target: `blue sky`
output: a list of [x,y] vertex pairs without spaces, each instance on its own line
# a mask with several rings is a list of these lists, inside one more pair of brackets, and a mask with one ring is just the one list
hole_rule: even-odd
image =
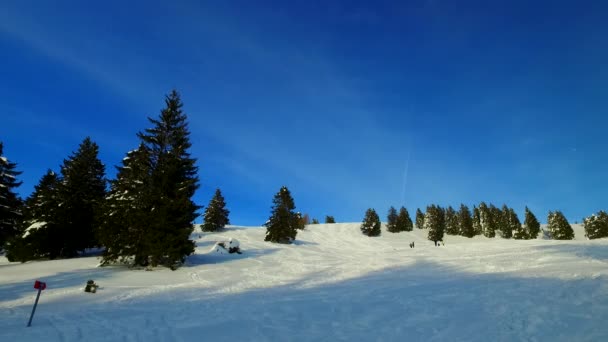
[[235,225],[260,225],[268,218],[272,197],[283,184],[291,189],[298,209],[320,219],[329,214],[344,222],[360,221],[368,207],[376,208],[383,217],[389,206],[406,206],[411,212],[430,203],[455,206],[483,201],[512,206],[521,216],[526,205],[544,222],[548,210],[562,210],[572,222],[608,206],[608,158],[606,137],[608,116],[608,3],[601,1],[163,1],[47,1],[9,0],[0,2],[0,140],[4,141],[6,155],[23,170],[21,195],[27,197],[47,168],[56,169],[87,135],[99,144],[109,178],[127,151],[137,146],[136,132],[148,127],[147,116],[156,117],[163,106],[163,96],[174,88],[180,91],[189,117],[194,156],[199,160],[201,186],[194,201],[205,206],[217,186],[223,190]]

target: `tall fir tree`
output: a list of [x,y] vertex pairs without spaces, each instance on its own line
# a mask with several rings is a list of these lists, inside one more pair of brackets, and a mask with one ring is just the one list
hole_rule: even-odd
[[513,224],[513,238],[516,239],[520,240],[524,239],[528,239],[530,238],[528,234],[529,234],[527,230],[525,225],[522,225],[514,211],[512,211],[511,215],[514,215],[515,220],[516,218],[516,224],[518,225]]
[[571,240],[574,238],[574,234],[573,230],[571,226],[561,211],[557,211],[553,212],[550,211],[548,217],[548,223],[547,228],[553,239],[558,240]]
[[484,236],[490,238],[496,237],[495,236],[494,220],[493,217],[494,211],[492,210],[493,206],[488,207],[485,202],[481,202],[479,206],[480,218],[480,223],[482,230]]
[[500,231],[501,237],[508,239],[512,238],[513,227],[510,222],[511,218],[511,209],[504,203],[501,210],[496,210],[497,221],[496,219],[497,225],[497,229]]
[[151,266],[162,265],[174,268],[182,264],[187,256],[194,252],[194,242],[189,239],[194,227],[193,222],[198,215],[197,210],[201,208],[193,202],[192,198],[199,186],[198,171],[196,164],[196,159],[192,158],[190,153],[191,143],[186,114],[182,110],[183,104],[177,91],[173,90],[165,99],[165,107],[161,112],[158,119],[148,118],[153,127],[137,134],[150,153],[150,164],[151,168],[149,189],[147,193],[152,207],[147,239],[151,247],[149,258]]
[[411,219],[409,213],[406,208],[402,206],[399,211],[397,222],[398,231],[412,231],[413,229],[413,224]]
[[427,207],[425,216],[424,221],[424,229],[428,230],[428,239],[435,242],[443,240],[444,233],[445,227],[445,213],[440,206],[432,205]]
[[509,231],[512,235],[512,237],[515,233],[513,232],[518,232],[523,229],[522,228],[522,224],[513,208],[508,208],[507,215],[507,224],[509,227]]
[[445,210],[445,222],[446,226],[445,233],[449,235],[458,235],[460,230],[459,228],[457,214],[456,216],[456,212],[451,206],[447,206],[449,207]]
[[221,193],[220,189],[216,189],[215,193],[205,211],[204,217],[204,221],[201,227],[202,231],[209,232],[216,232],[222,230],[229,222],[229,210],[225,208],[226,204],[224,198]]
[[142,142],[137,149],[129,152],[122,162],[122,166],[117,167],[117,174],[116,179],[111,181],[110,190],[105,202],[104,207],[99,219],[100,227],[97,234],[101,243],[105,247],[102,264],[107,264],[118,261],[139,266],[149,266],[153,246],[149,238],[153,207],[150,187],[151,181],[151,157],[150,152]]
[[16,170],[17,164],[9,160],[4,154],[2,141],[0,143],[0,250],[4,249],[6,242],[17,236],[19,232],[19,225],[22,215],[21,209],[22,205],[21,200],[14,190],[19,187],[22,183],[17,181],[17,177],[22,173]]
[[387,231],[390,232],[395,233],[399,232],[399,228],[397,224],[398,219],[398,215],[397,210],[393,207],[391,206],[388,212],[387,219]]
[[32,195],[25,200],[23,211],[23,233],[12,240],[7,251],[7,258],[11,261],[19,261],[24,262],[30,260],[42,258],[53,258],[59,254],[59,248],[56,246],[61,246],[61,242],[58,238],[57,223],[58,194],[59,178],[55,172],[48,170],[35,187]]
[[378,215],[374,209],[369,208],[366,212],[364,219],[360,228],[361,232],[365,235],[371,237],[379,236],[381,233],[381,224],[380,219]]
[[588,217],[583,220],[583,224],[585,232],[585,236],[589,239],[593,239],[602,238],[608,237],[608,214],[604,211],[599,211],[599,212]]
[[471,213],[469,209],[466,205],[462,204],[461,205],[457,215],[459,232],[460,235],[465,237],[472,238],[475,234],[472,217],[471,218]]
[[299,226],[298,219],[294,211],[295,207],[294,201],[287,187],[283,186],[274,197],[271,215],[265,225],[267,228],[267,232],[265,237],[265,241],[277,243],[291,243],[296,239],[298,224]]
[[424,224],[425,214],[419,209],[421,208],[417,208],[415,218],[415,224],[416,228],[420,229],[424,229]]
[[525,213],[524,228],[526,236],[526,239],[536,239],[538,235],[540,232],[540,224],[534,214],[530,211],[528,207],[526,205],[525,209]]
[[483,227],[481,223],[481,216],[480,211],[478,207],[474,206],[473,209],[472,221],[473,225],[473,230],[475,235],[482,235],[483,233]]
[[61,167],[62,180],[58,187],[58,196],[59,206],[57,213],[58,234],[62,242],[59,247],[59,257],[74,257],[81,251],[99,245],[95,233],[97,226],[96,218],[106,195],[105,167],[98,157],[99,149],[97,144],[87,136],[79,146],[78,150],[66,159]]
[[319,220],[315,218],[313,218],[311,224],[315,225],[318,224],[319,224]]
[[333,216],[329,216],[329,215],[325,217],[325,222],[323,223],[328,224],[332,224],[336,223],[335,218]]

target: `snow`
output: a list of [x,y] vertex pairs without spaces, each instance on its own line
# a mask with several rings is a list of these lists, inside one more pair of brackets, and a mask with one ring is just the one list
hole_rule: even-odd
[[[197,251],[176,271],[160,268],[149,271],[128,269],[120,266],[98,267],[97,257],[24,263],[0,263],[0,341],[117,341],[182,341],[205,340],[240,341],[608,341],[608,327],[604,322],[608,314],[608,239],[585,240],[582,225],[572,225],[577,238],[571,242],[539,239],[525,241],[445,236],[445,246],[437,247],[425,238],[428,231],[416,229],[412,232],[388,233],[383,225],[382,236],[370,238],[361,234],[358,223],[310,225],[298,233],[294,245],[264,243],[265,229],[231,226],[219,233],[193,232]],[[217,243],[231,238],[238,240],[244,254],[217,255],[209,249]],[[36,279],[47,282],[31,328],[25,328],[36,293],[32,287]],[[85,293],[82,289],[89,278],[101,286],[95,294]]]
[[7,162],[8,164],[8,159],[6,157],[2,156],[0,156],[0,161],[1,161],[6,164]]

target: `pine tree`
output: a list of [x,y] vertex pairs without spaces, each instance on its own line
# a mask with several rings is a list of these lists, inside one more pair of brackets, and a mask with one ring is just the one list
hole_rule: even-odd
[[326,216],[325,219],[325,224],[331,224],[336,223],[334,217],[332,216]]
[[182,109],[183,105],[179,94],[174,89],[165,99],[166,107],[162,110],[158,119],[147,118],[153,126],[137,134],[150,153],[150,164],[151,168],[149,190],[147,194],[152,208],[150,214],[150,224],[146,238],[150,246],[150,253],[149,258],[151,266],[162,265],[167,266],[173,269],[183,263],[186,257],[194,251],[194,242],[189,239],[194,228],[193,221],[198,216],[197,210],[201,208],[193,202],[192,198],[199,186],[197,172],[196,159],[192,158],[189,150],[191,146],[190,137],[187,121],[187,116]]
[[501,210],[496,210],[495,214],[497,218],[497,228],[500,232],[502,237],[508,239],[512,237],[512,232],[513,226],[510,221],[511,219],[511,210],[505,203]]
[[23,233],[13,239],[7,249],[7,258],[11,261],[19,261],[24,262],[30,260],[56,256],[59,252],[55,246],[60,246],[61,242],[58,237],[56,218],[56,212],[58,207],[57,190],[60,181],[54,171],[48,170],[35,187],[32,195],[26,199],[23,209]]
[[416,213],[415,222],[416,228],[420,229],[424,229],[424,223],[425,215],[418,207]]
[[412,231],[413,229],[413,224],[411,219],[409,213],[406,208],[402,206],[399,211],[398,217],[397,220],[397,227],[398,231]]
[[318,219],[314,218],[313,217],[311,224],[319,224],[319,223]]
[[4,249],[6,242],[19,234],[19,223],[22,214],[21,210],[22,202],[14,190],[22,184],[18,182],[16,177],[22,173],[16,170],[16,163],[10,162],[8,158],[3,155],[3,143],[0,141],[0,250]]
[[62,179],[58,187],[58,193],[59,207],[57,211],[58,234],[62,243],[58,247],[60,257],[74,257],[81,251],[99,245],[95,233],[97,228],[95,220],[106,195],[105,167],[98,158],[99,146],[87,136],[79,146],[78,150],[62,163],[61,169]]
[[513,209],[510,209],[510,223],[512,227],[513,233],[513,238],[516,239],[529,239],[528,232],[524,225],[522,225]]
[[472,217],[468,207],[461,203],[460,209],[457,216],[458,220],[459,235],[471,238],[476,235],[475,234]]
[[483,228],[481,224],[481,216],[479,208],[475,207],[474,205],[472,219],[474,235],[482,235],[483,233]]
[[592,239],[603,238],[608,237],[608,214],[604,211],[599,211],[599,212],[588,217],[583,220],[583,223],[585,231],[585,235],[588,239]]
[[445,215],[443,210],[439,207],[435,205],[430,205],[432,206],[427,206],[426,212],[424,220],[424,229],[428,230],[428,239],[432,241],[441,241],[443,238],[445,226]]
[[529,210],[527,206],[526,206],[525,210],[525,214],[524,229],[526,233],[526,239],[536,239],[538,235],[540,232],[540,224],[533,213]]
[[565,217],[561,211],[557,211],[553,212],[550,211],[548,217],[548,224],[547,228],[553,239],[558,240],[572,240],[574,237],[574,233],[572,228]]
[[520,221],[517,215],[514,210],[515,209],[509,208],[508,209],[507,216],[507,220],[508,230],[513,236],[513,232],[517,232],[523,229]]
[[364,219],[360,228],[363,234],[372,237],[379,236],[381,233],[381,223],[379,217],[374,209],[370,208],[366,212]]
[[455,210],[450,206],[449,205],[446,211],[445,209],[445,222],[446,226],[445,233],[449,235],[458,235],[460,230],[459,227],[458,223],[458,219]]
[[493,209],[492,211],[493,206],[489,207],[484,203],[486,202],[481,202],[479,206],[480,220],[480,224],[482,229],[483,235],[489,238],[495,237],[495,232],[493,216]]
[[295,219],[296,229],[303,230],[304,230],[307,223],[307,218],[304,217],[301,212],[296,212],[295,215]]
[[387,230],[390,232],[395,233],[399,232],[397,224],[398,216],[397,212],[395,208],[391,206],[388,213],[387,218]]
[[97,234],[102,245],[106,247],[103,256],[102,265],[118,261],[140,266],[148,266],[154,247],[149,238],[153,208],[151,193],[151,157],[150,152],[142,142],[136,150],[130,151],[122,161],[123,165],[118,167],[117,178],[111,182],[110,191],[104,204],[104,209],[99,219],[100,227]]
[[267,231],[265,238],[265,241],[277,243],[292,243],[295,239],[297,234],[298,220],[296,214],[293,210],[295,209],[295,203],[287,187],[283,186],[275,196],[273,200],[273,205],[271,215],[269,219],[266,223]]
[[228,216],[230,211],[225,208],[226,204],[225,201],[221,193],[220,189],[216,189],[216,191],[214,195],[206,209],[204,216],[204,221],[201,227],[202,231],[209,232],[216,232],[222,230],[229,222]]

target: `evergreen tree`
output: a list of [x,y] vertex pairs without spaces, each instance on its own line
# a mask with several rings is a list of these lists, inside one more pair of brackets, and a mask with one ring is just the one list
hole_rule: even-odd
[[483,235],[489,238],[495,237],[495,232],[493,216],[493,209],[492,211],[493,206],[489,207],[484,203],[486,202],[481,202],[479,206],[480,220],[480,224],[482,229]]
[[445,215],[444,211],[440,207],[435,205],[427,206],[424,222],[424,229],[428,230],[428,239],[432,241],[441,241],[443,238],[445,227]]
[[523,229],[520,221],[517,215],[514,210],[515,209],[509,208],[508,207],[507,220],[508,230],[511,235],[515,234],[512,232],[517,232]]
[[598,213],[584,219],[583,223],[585,231],[585,235],[588,239],[592,239],[603,238],[608,237],[608,214],[604,211],[599,211]]
[[418,207],[416,213],[415,222],[416,228],[420,229],[424,229],[424,223],[425,215]]
[[319,223],[318,219],[314,218],[313,217],[311,224],[319,224]]
[[59,246],[55,246],[60,257],[75,257],[79,251],[83,251],[87,248],[99,246],[95,233],[97,227],[95,219],[106,195],[105,167],[98,158],[99,146],[87,136],[79,146],[78,150],[62,163],[61,169],[62,179],[58,187],[58,198],[59,202],[57,211],[58,237],[61,242]]
[[561,211],[557,211],[553,212],[550,211],[548,217],[548,224],[547,228],[550,233],[552,238],[556,240],[572,240],[574,237],[574,233],[572,228],[565,217]]
[[510,212],[510,223],[512,226],[513,234],[513,238],[516,239],[529,239],[528,231],[527,230],[524,225],[522,225],[513,209],[511,209]]
[[526,206],[525,210],[525,214],[524,229],[526,233],[526,239],[536,239],[538,235],[540,232],[540,224],[533,213],[529,210],[527,206]]
[[267,229],[265,240],[276,243],[291,243],[295,240],[299,223],[296,214],[293,210],[295,209],[295,203],[287,187],[283,186],[275,196],[273,200],[273,205],[271,215],[265,225]]
[[303,216],[301,212],[296,212],[295,215],[295,219],[296,229],[303,230],[304,230],[307,223],[307,218],[304,216]]
[[381,233],[381,223],[379,217],[373,208],[369,208],[366,212],[364,219],[360,228],[363,234],[372,237],[379,236]]
[[146,238],[150,246],[150,253],[149,258],[151,266],[162,265],[174,268],[184,262],[186,257],[194,251],[194,242],[189,239],[194,228],[193,221],[198,216],[197,211],[200,207],[191,200],[199,186],[196,163],[196,159],[192,158],[189,151],[191,147],[190,136],[187,121],[187,116],[182,109],[183,105],[179,94],[174,89],[165,99],[166,107],[162,110],[158,119],[148,118],[153,127],[137,134],[150,153],[150,181],[148,195],[152,208],[150,214],[150,224]]
[[394,233],[399,232],[397,224],[398,216],[397,212],[395,208],[391,206],[388,213],[387,218],[387,230],[390,232]]
[[331,224],[336,223],[334,217],[332,216],[326,216],[325,219],[325,223],[327,224]]
[[104,209],[99,219],[100,227],[97,234],[102,245],[106,247],[103,256],[102,265],[117,261],[128,263],[139,266],[147,266],[150,262],[150,257],[155,247],[150,239],[151,221],[154,215],[150,215],[154,210],[151,194],[151,153],[142,142],[138,149],[128,152],[122,162],[122,166],[117,167],[117,178],[111,182],[110,191],[104,204]]
[[508,239],[512,237],[513,226],[511,223],[511,210],[505,203],[501,210],[496,210],[497,222],[497,227],[500,232],[502,237]]
[[460,230],[459,227],[458,223],[458,219],[455,210],[450,206],[449,205],[446,211],[445,209],[445,222],[446,226],[445,233],[449,235],[458,235]]
[[58,206],[57,191],[59,184],[59,179],[55,173],[50,170],[48,170],[35,187],[32,195],[26,199],[23,209],[23,225],[24,232],[13,239],[7,249],[7,258],[11,261],[19,261],[24,262],[30,260],[47,257],[51,258],[59,254],[58,246],[61,246],[61,242],[58,237],[56,218],[56,213]]
[[471,238],[476,235],[475,234],[473,222],[469,208],[465,205],[461,203],[460,209],[458,212],[458,222],[459,234],[466,237]]
[[481,216],[479,208],[475,207],[474,205],[472,220],[474,235],[482,235],[483,233],[483,228],[481,224]]
[[222,230],[226,225],[230,223],[228,216],[230,211],[225,208],[226,204],[225,201],[221,193],[220,189],[216,189],[216,191],[205,211],[204,217],[204,221],[201,227],[202,231],[211,232],[216,232]]
[[397,223],[398,231],[412,231],[413,229],[413,224],[411,219],[409,213],[405,207],[401,207],[398,214]]
[[19,222],[21,219],[21,208],[22,204],[20,199],[14,190],[22,184],[18,182],[16,177],[21,174],[16,168],[16,163],[10,162],[8,158],[3,155],[3,143],[0,141],[0,250],[4,249],[6,242],[19,234]]

